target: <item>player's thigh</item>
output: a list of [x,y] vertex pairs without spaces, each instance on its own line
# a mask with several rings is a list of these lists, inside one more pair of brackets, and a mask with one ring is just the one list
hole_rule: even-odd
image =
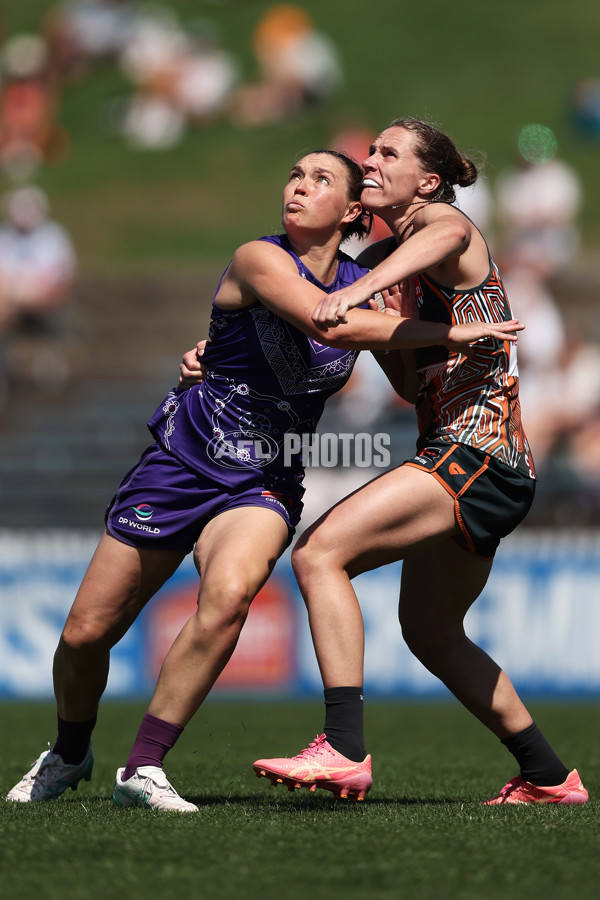
[[322,516],[298,541],[296,557],[300,557],[304,547],[308,547],[313,554],[327,555],[330,561],[347,570],[351,576],[405,557],[428,543],[458,532],[453,499],[432,475],[413,467],[401,466],[376,478],[347,497]]
[[481,593],[488,579],[493,561],[479,558],[466,550],[454,539],[448,538],[423,548],[403,561],[399,610],[400,621],[407,625],[422,623],[424,627],[432,628],[461,624],[468,610]]
[[266,581],[289,541],[289,530],[286,522],[276,511],[262,507],[249,506],[231,509],[219,514],[205,526],[197,542],[194,554],[194,560],[202,581],[201,590],[206,590],[218,584],[227,583],[231,589],[253,596]]
[[83,628],[100,636],[124,632],[148,601],[174,572],[186,554],[176,551],[169,551],[140,549],[121,542],[105,533],[102,537],[91,560],[70,611],[65,628]]

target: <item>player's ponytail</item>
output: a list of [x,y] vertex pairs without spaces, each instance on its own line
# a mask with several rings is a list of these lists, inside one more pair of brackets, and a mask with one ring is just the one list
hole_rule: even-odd
[[478,177],[478,169],[475,163],[469,158],[465,156],[461,156],[461,166],[456,178],[456,184],[462,187],[467,187],[475,183]]

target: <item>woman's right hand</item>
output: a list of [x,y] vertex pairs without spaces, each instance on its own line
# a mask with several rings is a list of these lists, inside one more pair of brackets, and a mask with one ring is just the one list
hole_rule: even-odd
[[207,340],[202,340],[197,343],[195,348],[184,353],[180,366],[179,387],[188,388],[200,384],[204,381],[206,373],[206,368],[201,360],[208,342]]
[[515,318],[506,322],[490,323],[479,321],[454,325],[449,328],[447,338],[443,343],[450,350],[454,352],[461,352],[467,356],[473,355],[476,343],[480,340],[487,338],[514,343],[518,338],[518,333],[526,327]]
[[324,294],[312,313],[312,319],[317,328],[325,330],[331,327],[336,327],[342,323],[347,323],[346,313],[351,309],[356,307],[369,300],[369,295],[365,296],[364,289],[360,281],[354,283],[329,294]]

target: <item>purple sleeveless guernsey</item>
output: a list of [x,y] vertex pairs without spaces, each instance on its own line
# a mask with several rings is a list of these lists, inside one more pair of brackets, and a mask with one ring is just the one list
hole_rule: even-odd
[[[290,436],[314,432],[326,400],[347,382],[357,357],[357,351],[336,349],[320,344],[257,301],[247,307],[230,311],[213,307],[209,332],[210,341],[203,357],[208,373],[203,384],[187,390],[177,389],[170,392],[147,425],[163,448],[192,470],[226,486],[228,490],[241,489],[256,482],[276,488],[301,481],[304,474],[299,453],[289,454]],[[285,234],[260,238],[280,247],[294,259],[300,275],[325,292],[331,293],[351,284],[368,271],[340,251],[337,274],[331,285],[324,285],[308,270],[293,251]]]

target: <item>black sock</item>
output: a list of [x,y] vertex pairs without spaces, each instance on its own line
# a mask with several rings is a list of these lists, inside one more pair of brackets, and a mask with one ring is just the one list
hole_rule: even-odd
[[560,760],[536,724],[532,722],[530,726],[517,734],[501,740],[504,745],[513,755],[519,764],[521,777],[525,780],[539,786],[552,786],[562,784],[567,778],[569,771]]
[[324,690],[324,694],[326,710],[324,731],[328,741],[336,751],[352,761],[362,762],[366,755],[363,724],[363,687],[338,687]]
[[96,717],[84,722],[72,722],[66,721],[57,716],[58,722],[58,733],[57,740],[53,748],[53,752],[59,754],[65,763],[75,765],[81,763],[85,757],[89,746],[92,732],[96,722]]

